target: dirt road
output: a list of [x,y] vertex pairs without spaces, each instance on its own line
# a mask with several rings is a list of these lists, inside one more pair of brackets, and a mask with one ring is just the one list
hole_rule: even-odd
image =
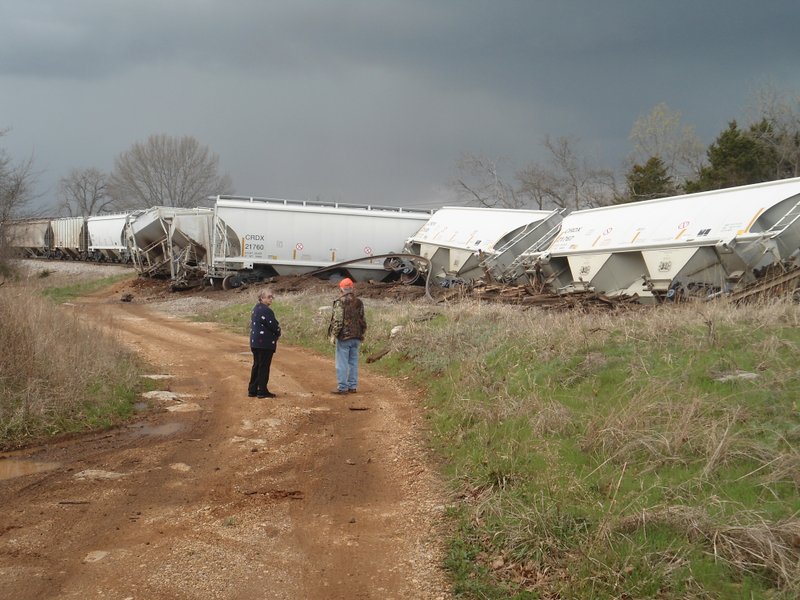
[[156,599],[357,599],[366,598],[449,599],[442,569],[441,522],[444,494],[424,451],[420,431],[424,426],[419,399],[399,383],[363,372],[359,393],[340,398],[328,392],[335,387],[332,359],[281,344],[274,360],[270,387],[279,397],[267,401],[246,397],[250,360],[247,340],[208,324],[187,322],[144,305],[100,297],[67,308],[95,321],[111,318],[114,331],[166,377],[155,381],[172,395],[152,402],[157,407],[126,427],[22,452],[17,457],[50,464],[56,468],[0,481],[0,597],[20,600],[53,598]]

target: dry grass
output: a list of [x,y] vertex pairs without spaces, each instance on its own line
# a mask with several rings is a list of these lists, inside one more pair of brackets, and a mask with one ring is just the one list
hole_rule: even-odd
[[800,592],[800,562],[798,554],[800,543],[800,519],[794,518],[769,523],[753,511],[738,513],[736,522],[725,524],[714,522],[702,507],[688,506],[666,506],[650,508],[639,513],[619,520],[615,525],[616,531],[628,533],[634,530],[663,525],[682,531],[688,539],[701,541],[716,560],[724,561],[739,571],[757,574],[768,573],[774,578],[778,586]]
[[57,306],[43,298],[28,286],[17,284],[0,287],[0,444],[7,446],[17,445],[46,434],[52,434],[80,428],[82,424],[90,427],[114,418],[113,413],[121,408],[109,406],[119,401],[119,390],[130,389],[136,384],[136,372],[130,356],[117,342],[101,332],[99,326],[89,326],[70,313],[71,308]]
[[[460,530],[451,555],[458,593],[473,598],[509,598],[526,589],[538,597],[620,597],[713,598],[740,588],[787,599],[797,589],[800,540],[795,539],[800,435],[790,398],[798,386],[800,306],[776,302],[734,308],[724,303],[659,307],[621,313],[543,312],[468,300],[440,304],[402,303],[367,298],[369,328],[364,354],[389,349],[375,366],[409,375],[430,387],[426,405],[433,430],[459,497]],[[327,296],[300,294],[282,299],[282,319],[296,342],[324,347]],[[746,371],[757,377],[720,382],[719,377]],[[657,525],[671,530],[652,534]]]
[[[734,309],[723,303],[695,306],[672,306],[619,314],[556,314],[465,302],[442,307],[439,322],[409,325],[392,344],[395,352],[413,357],[414,363],[437,375],[436,386],[442,399],[442,436],[452,442],[450,453],[460,482],[465,485],[478,559],[496,579],[547,595],[555,590],[597,590],[622,596],[637,593],[637,577],[643,586],[671,585],[669,577],[690,579],[678,594],[701,598],[714,596],[702,578],[693,581],[694,559],[674,540],[667,551],[637,540],[628,559],[616,555],[625,522],[673,525],[677,536],[700,545],[735,573],[766,577],[784,592],[797,589],[800,539],[796,537],[797,520],[771,517],[759,509],[759,496],[784,506],[777,514],[793,512],[785,483],[797,489],[798,437],[786,433],[786,390],[797,388],[797,339],[784,334],[800,324],[800,307],[787,303],[774,302]],[[686,511],[643,508],[659,497],[661,502],[686,502]],[[719,384],[717,377],[745,370],[757,377]],[[726,506],[710,517],[706,505],[715,497],[728,498]],[[576,568],[584,573],[582,581],[574,580]],[[744,492],[749,485],[764,492]]]
[[695,398],[687,402],[680,398],[676,401],[666,399],[659,402],[630,402],[624,411],[595,416],[589,423],[581,440],[582,449],[606,460],[620,464],[635,461],[640,465],[691,464],[702,463],[702,477],[707,478],[720,468],[738,460],[747,459],[765,464],[775,459],[774,450],[754,441],[755,432],[748,430],[746,412],[737,404],[719,406],[720,402],[707,398]]

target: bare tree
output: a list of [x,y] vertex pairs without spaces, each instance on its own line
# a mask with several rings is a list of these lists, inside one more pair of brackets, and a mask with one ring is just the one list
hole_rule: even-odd
[[572,210],[577,210],[609,204],[615,196],[616,185],[614,173],[610,170],[595,166],[586,158],[579,155],[576,149],[578,142],[575,138],[561,137],[554,139],[546,136],[543,144],[550,154],[548,164],[532,163],[517,173],[516,177],[520,184],[518,195],[528,198],[535,206],[541,209],[557,207]]
[[517,196],[516,190],[504,181],[500,171],[505,160],[501,158],[491,159],[470,154],[464,154],[457,164],[459,176],[450,184],[467,204],[474,204],[485,207],[521,208],[524,204]]
[[113,202],[107,191],[107,175],[93,167],[85,169],[74,169],[65,177],[59,181],[59,190],[61,198],[61,208],[70,216],[89,216],[108,211]]
[[[8,249],[5,229],[1,225],[11,219],[22,217],[31,201],[35,198],[34,191],[37,175],[33,170],[33,156],[15,164],[5,151],[0,147],[0,273],[6,270],[4,263]],[[8,130],[0,130],[0,137],[6,134]]]
[[629,137],[634,146],[634,151],[630,159],[631,164],[645,165],[652,157],[660,159],[667,171],[667,175],[677,181],[683,180],[690,176],[696,176],[703,167],[705,147],[696,134],[693,127],[682,123],[682,117],[680,113],[671,109],[666,103],[660,103],[651,110],[649,114],[636,120],[632,127]]
[[795,177],[800,175],[800,96],[777,88],[774,84],[765,84],[755,91],[752,109],[755,113],[753,121],[762,125],[751,129],[751,133],[775,151],[776,160],[775,171],[776,178]]
[[520,194],[525,197],[529,198],[533,206],[537,209],[541,210],[551,208],[556,206],[558,202],[558,195],[556,191],[558,187],[557,178],[552,170],[537,163],[532,163],[516,173],[516,178],[520,183]]
[[114,170],[109,181],[109,191],[117,208],[146,208],[157,205],[177,207],[191,207],[207,205],[209,195],[232,193],[232,183],[229,176],[218,174],[219,158],[206,147],[201,145],[194,137],[186,136],[178,138],[161,134],[150,136],[145,143],[136,143],[116,159]]
[[[33,170],[33,157],[28,158],[14,165],[11,157],[0,147],[0,222],[17,217],[20,217],[34,197],[34,186],[36,182],[37,175]],[[0,130],[0,137],[6,134],[9,130]]]

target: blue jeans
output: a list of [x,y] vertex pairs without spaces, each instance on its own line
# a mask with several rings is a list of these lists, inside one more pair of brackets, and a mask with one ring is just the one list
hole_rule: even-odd
[[335,357],[337,381],[337,386],[339,390],[353,390],[357,389],[358,381],[358,363],[361,340],[355,339],[341,340],[337,339],[336,344]]

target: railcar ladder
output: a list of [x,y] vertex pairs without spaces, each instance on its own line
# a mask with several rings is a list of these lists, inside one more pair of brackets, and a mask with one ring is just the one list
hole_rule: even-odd
[[[518,255],[506,266],[500,265],[501,259],[517,248],[517,244],[549,222],[552,217],[564,213],[563,208],[553,211],[548,217],[538,222],[534,225],[528,224],[523,230],[502,246],[497,251],[480,262],[481,268],[497,280],[512,280],[516,278],[516,268],[521,264],[524,254],[533,251],[546,241],[550,240],[559,227],[560,223],[553,227],[546,233],[540,237],[522,253]],[[498,266],[503,270],[499,272],[493,272]]]
[[488,256],[480,262],[480,266],[486,272],[491,274],[493,278],[500,279],[504,277],[508,271],[508,267],[502,268],[501,273],[492,273],[499,264],[502,258],[516,246],[521,240],[535,231],[541,223],[538,223],[536,226],[526,225],[523,230],[502,246],[494,253]]
[[524,262],[531,254],[542,250],[543,245],[551,240],[561,227],[560,223],[555,226],[534,244],[518,255],[507,268],[507,272],[514,276],[517,267],[521,266]]
[[[516,256],[509,264],[504,267],[500,273],[495,274],[495,278],[500,281],[514,281],[521,275],[520,268],[529,257],[531,253],[539,251],[550,241],[558,231],[561,225],[560,222],[538,239],[530,246]],[[491,263],[484,267],[490,269],[495,267],[502,253],[496,256],[492,256],[484,262]]]
[[771,227],[765,233],[774,234],[779,234],[800,219],[800,201],[799,201],[785,214]]

